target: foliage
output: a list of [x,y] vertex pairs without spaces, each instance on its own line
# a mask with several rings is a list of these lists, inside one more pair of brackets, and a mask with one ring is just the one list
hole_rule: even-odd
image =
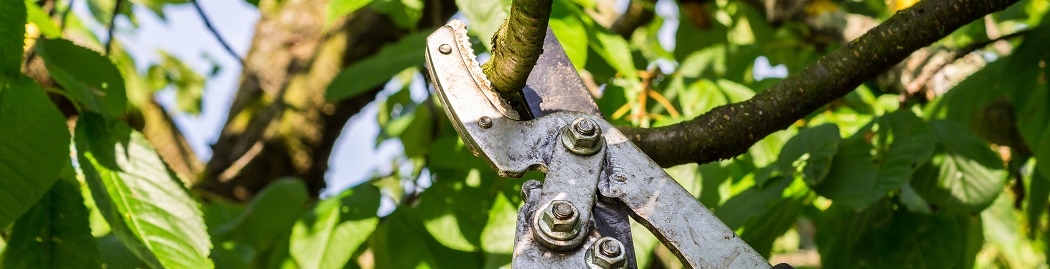
[[[180,113],[199,114],[205,78],[174,56],[161,52],[161,61],[144,70],[114,42],[112,54],[102,55],[97,38],[74,17],[59,25],[34,1],[0,1],[0,104],[0,264],[4,268],[498,268],[510,264],[522,179],[501,179],[462,143],[432,94],[414,99],[411,92],[424,58],[422,46],[431,29],[414,29],[422,14],[423,1],[332,0],[326,7],[327,24],[367,7],[389,17],[408,34],[377,53],[343,69],[330,84],[325,99],[335,101],[357,97],[380,85],[388,85],[377,105],[378,143],[392,139],[404,146],[392,170],[333,196],[313,199],[301,181],[287,178],[270,184],[245,205],[188,190],[190,179],[178,177],[130,117],[155,91],[175,85]],[[937,44],[954,49],[985,40],[988,26],[1003,31],[1030,29],[1022,38],[1003,41],[1013,51],[981,48],[974,55],[989,63],[932,101],[916,101],[873,81],[761,141],[737,158],[714,163],[673,167],[666,170],[756,250],[774,260],[799,253],[819,251],[820,265],[831,268],[947,267],[1036,267],[1047,262],[1048,237],[1047,206],[1050,202],[1050,168],[1038,161],[1050,158],[1050,68],[1050,24],[1046,0],[1025,0],[1008,10],[971,24]],[[602,88],[598,104],[610,122],[618,125],[663,126],[693,118],[717,106],[745,100],[777,83],[757,58],[795,73],[842,43],[828,40],[799,20],[773,24],[748,1],[708,1],[702,9],[666,1],[658,2],[658,11],[677,10],[678,14],[657,18],[625,38],[606,29],[609,20],[600,16],[601,1],[555,0],[550,24],[575,66]],[[480,54],[490,49],[489,39],[505,17],[510,1],[456,0]],[[806,16],[829,19],[848,14],[884,19],[905,4],[892,1],[817,1]],[[635,247],[642,268],[675,262],[646,231],[635,223]],[[26,75],[21,54],[38,56],[54,82],[43,86]],[[116,0],[88,2],[94,20],[108,22]],[[142,0],[130,2],[163,17],[165,5],[185,3],[177,0]],[[134,20],[135,9],[116,10]]]

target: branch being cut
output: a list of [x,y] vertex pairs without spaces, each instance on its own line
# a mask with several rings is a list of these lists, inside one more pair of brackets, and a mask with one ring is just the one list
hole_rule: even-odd
[[492,44],[491,59],[481,66],[483,71],[495,89],[501,94],[503,99],[508,101],[519,114],[528,115],[528,111],[521,91],[539,56],[542,52],[543,43],[551,12],[553,0],[513,0],[510,14],[491,39]]
[[655,161],[664,167],[687,163],[703,163],[730,158],[743,153],[753,144],[773,132],[785,129],[793,123],[826,104],[849,93],[863,82],[872,78],[909,56],[911,52],[937,41],[962,26],[987,14],[1001,10],[1017,2],[1017,0],[926,0],[898,13],[867,33],[821,59],[817,62],[746,101],[718,107],[691,120],[673,125],[655,128],[641,128],[621,127],[621,131],[626,135]]

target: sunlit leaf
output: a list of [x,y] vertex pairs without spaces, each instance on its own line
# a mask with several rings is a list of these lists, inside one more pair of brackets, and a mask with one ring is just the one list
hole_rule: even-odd
[[436,178],[432,186],[421,195],[418,207],[423,218],[426,229],[439,242],[453,249],[464,251],[476,251],[480,246],[481,235],[488,218],[487,213],[490,208],[494,198],[490,192],[480,188],[479,184],[490,179],[482,178],[482,174],[477,170],[464,171],[457,170],[436,169],[432,171]]
[[400,207],[384,218],[385,219],[373,233],[373,238],[369,244],[369,248],[373,251],[375,268],[480,268],[483,261],[482,255],[455,250],[444,246],[433,238],[422,225],[423,220],[413,208]]
[[53,184],[50,190],[25,214],[13,226],[3,262],[3,268],[99,268],[99,250],[88,226],[88,212],[85,207],[78,184],[73,176],[72,167],[66,165],[64,178]]
[[797,135],[788,140],[782,149],[777,160],[777,165],[782,173],[790,175],[800,171],[802,177],[807,184],[813,186],[821,183],[827,175],[833,158],[838,150],[838,144],[842,140],[839,136],[839,129],[836,125],[826,124],[801,130]]
[[43,90],[31,79],[23,75],[7,76],[0,74],[0,206],[0,227],[4,227],[16,219],[37,202],[57,179],[62,168],[69,163],[69,144],[70,134],[59,111],[50,101]]
[[930,158],[934,151],[936,138],[928,125],[908,110],[899,110],[882,116],[860,131],[840,143],[838,152],[832,161],[828,175],[823,182],[813,187],[819,194],[857,210],[861,210],[896,189],[909,180],[916,169]]
[[589,31],[591,48],[606,61],[617,71],[624,77],[630,79],[637,79],[637,70],[634,65],[634,61],[628,43],[621,36],[601,29],[593,28]]
[[118,122],[108,125],[97,115],[82,113],[77,125],[76,139],[80,166],[89,185],[95,202],[117,237],[133,253],[152,267],[183,268],[212,268],[213,264],[208,257],[211,243],[197,204],[189,195],[178,179],[169,170],[143,135]]
[[579,38],[587,35],[587,30],[584,24],[578,16],[566,7],[568,3],[564,1],[556,1],[552,6],[552,11],[549,26],[556,36],[560,36],[559,40],[566,54],[576,69],[580,70],[584,69],[587,59],[588,39],[583,38]]
[[334,0],[327,3],[327,10],[326,25],[331,25],[331,23],[338,19],[356,11],[359,9],[364,7],[373,2],[373,0]]
[[949,120],[938,120],[930,123],[940,145],[946,151],[940,164],[937,178],[929,177],[914,181],[912,185],[926,200],[948,210],[970,213],[978,212],[990,205],[1003,190],[1006,180],[1002,162],[996,153],[992,151],[986,143],[971,133],[966,127]]
[[[175,86],[176,94],[176,102],[178,109],[189,114],[198,115],[201,111],[201,103],[205,82],[204,78],[191,68],[180,60],[164,52],[160,52],[161,60],[159,67],[163,70],[167,81]],[[150,71],[151,77],[155,71],[151,67]]]
[[124,81],[119,71],[109,59],[92,50],[76,45],[65,39],[45,39],[38,42],[37,49],[38,54],[43,58],[52,77],[77,101],[83,104],[85,110],[103,115],[108,119],[114,119],[125,112],[127,100]]
[[389,17],[395,24],[403,29],[410,29],[415,30],[417,24],[422,16],[423,2],[422,0],[371,0],[374,1],[370,6],[370,8],[380,14],[383,14]]
[[490,41],[493,36],[510,12],[511,0],[456,0],[456,4],[460,9],[460,11],[467,20],[468,26],[468,30],[481,40],[486,49],[491,50],[492,45]]
[[378,220],[376,213],[379,207],[380,192],[378,188],[370,184],[363,184],[317,203],[316,207],[300,218],[293,228],[290,243],[290,252],[292,256],[299,265],[308,268],[343,268],[352,255],[365,241],[376,227]]
[[213,228],[213,236],[220,240],[228,238],[248,245],[260,251],[267,250],[279,241],[287,239],[293,225],[305,209],[309,195],[305,185],[301,180],[291,179],[279,179],[269,184],[255,195],[249,204],[227,223]]
[[31,0],[26,3],[27,18],[28,22],[34,24],[39,30],[42,35],[51,38],[57,38],[61,36],[61,30],[55,22],[50,18],[46,12],[45,12]]
[[342,71],[335,77],[329,85],[325,95],[326,100],[335,101],[354,97],[384,84],[393,76],[408,68],[419,66],[424,63],[424,49],[426,37],[432,32],[424,30],[404,37],[395,43],[387,45],[377,53],[367,58],[360,60]]

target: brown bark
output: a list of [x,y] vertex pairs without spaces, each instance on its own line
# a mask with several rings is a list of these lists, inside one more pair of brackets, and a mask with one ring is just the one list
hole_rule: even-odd
[[[389,18],[366,8],[336,22],[325,31],[325,1],[289,0],[282,1],[264,0],[259,3],[261,18],[257,25],[252,47],[245,60],[240,87],[231,107],[227,122],[213,148],[214,155],[205,168],[202,181],[196,188],[221,196],[243,201],[249,199],[271,181],[284,177],[295,177],[304,181],[315,197],[325,185],[324,174],[328,167],[328,158],[335,141],[347,120],[375,98],[378,88],[354,98],[335,103],[324,102],[324,94],[328,85],[340,69],[377,52],[384,45],[395,41],[407,31],[398,28]],[[455,10],[453,1],[427,1],[421,26],[443,23]]]
[[1017,2],[1016,0],[926,0],[898,13],[866,34],[824,57],[814,64],[797,73],[793,74],[770,89],[760,93],[747,101],[722,106],[691,120],[677,124],[658,128],[620,128],[624,133],[654,160],[663,166],[670,166],[687,163],[704,163],[733,157],[746,151],[749,147],[769,134],[786,128],[796,121],[828,103],[849,93],[863,82],[872,78],[909,56],[911,52],[935,42],[962,26],[987,14],[1001,10]]

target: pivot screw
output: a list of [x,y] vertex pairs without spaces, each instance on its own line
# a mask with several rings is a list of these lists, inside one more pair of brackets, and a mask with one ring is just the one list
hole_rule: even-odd
[[610,269],[615,269],[624,268],[626,264],[626,258],[624,254],[624,247],[622,243],[616,239],[611,237],[604,237],[595,242],[589,250],[585,260],[591,268]]
[[492,119],[490,117],[486,116],[483,116],[479,119],[478,124],[481,128],[482,128],[486,129],[491,127],[493,123]]
[[574,217],[575,213],[573,209],[572,210],[572,205],[566,202],[559,202],[560,203],[553,204],[553,211],[554,217],[560,220],[569,220]]
[[450,45],[446,44],[441,44],[438,49],[440,53],[441,53],[446,55],[451,53],[451,49]]
[[563,144],[569,151],[579,155],[592,155],[601,150],[603,142],[601,131],[597,123],[593,120],[585,118],[578,118],[573,121],[571,125],[564,128],[561,135]]
[[555,200],[543,211],[540,222],[540,232],[551,239],[558,240],[569,240],[574,238],[578,235],[580,227],[579,215],[576,208],[571,202],[563,200]]

